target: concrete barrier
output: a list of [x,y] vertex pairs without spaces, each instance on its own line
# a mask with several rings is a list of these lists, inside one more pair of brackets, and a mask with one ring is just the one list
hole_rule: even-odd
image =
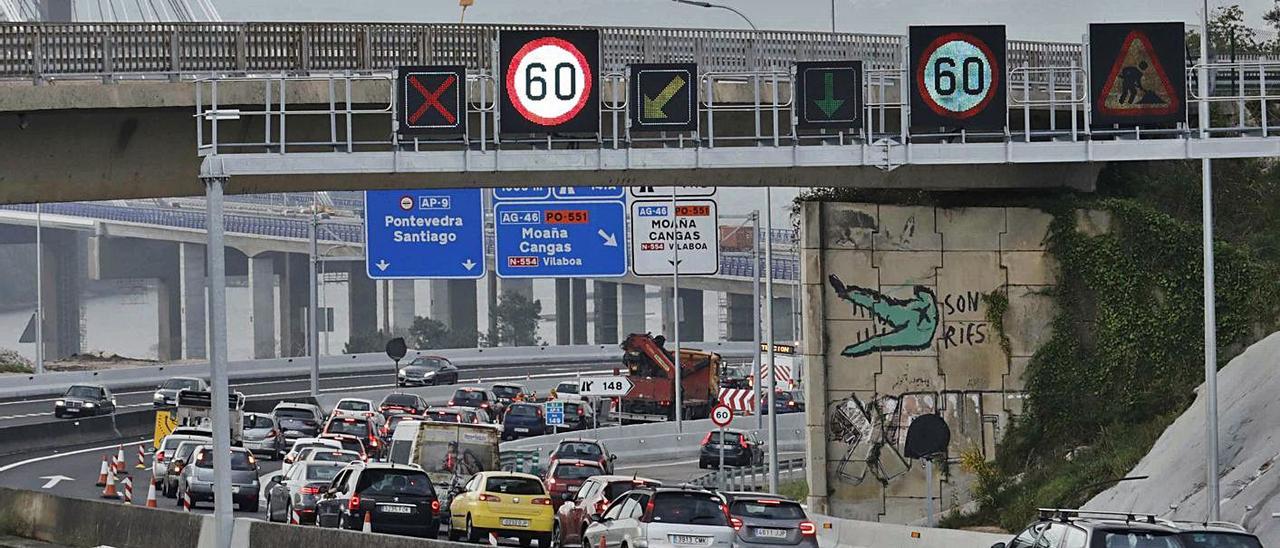
[[299,547],[322,546],[326,548],[455,548],[472,545],[442,540],[422,539],[381,534],[368,534],[351,531],[310,527],[302,527],[237,518],[233,547],[238,548],[244,546],[256,548],[279,547]]
[[89,500],[67,498],[41,493],[0,487],[0,533],[12,535],[67,546],[112,546],[116,548],[197,548],[200,538],[202,516],[192,514]]
[[1013,536],[948,529],[943,529],[841,519],[822,515],[811,515],[811,519],[818,525],[818,539],[821,547],[859,548],[989,548],[996,543],[1009,541]]
[[154,410],[148,409],[80,419],[54,419],[49,421],[12,427],[3,430],[4,435],[0,437],[0,456],[5,456],[54,449],[62,449],[84,445],[122,441],[150,436],[154,431]]

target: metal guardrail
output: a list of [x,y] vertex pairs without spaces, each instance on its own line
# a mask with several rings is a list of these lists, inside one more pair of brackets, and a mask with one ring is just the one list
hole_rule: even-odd
[[[768,490],[769,476],[769,468],[768,463],[741,467],[726,467],[723,471],[717,470],[692,480],[691,484],[707,488],[714,488],[732,491],[741,491],[762,492]],[[787,481],[795,479],[803,479],[805,471],[805,458],[800,458],[779,460],[778,467],[780,481]]]
[[[519,25],[289,23],[0,23],[0,77],[42,80],[72,77],[99,77],[107,79],[165,76],[208,76],[212,74],[373,72],[391,70],[403,64],[460,64],[475,70],[490,70],[497,31],[536,28]],[[872,68],[895,68],[901,64],[906,39],[899,35],[776,31],[753,31],[620,27],[601,27],[602,72],[620,72],[630,62],[696,61],[703,71],[716,72],[789,68],[797,59],[862,59]],[[1010,67],[1022,64],[1063,66],[1080,58],[1080,44],[1012,40],[1008,42]]]
[[540,452],[537,450],[509,450],[500,452],[500,470],[508,472],[516,472],[540,475],[544,472],[540,458]]

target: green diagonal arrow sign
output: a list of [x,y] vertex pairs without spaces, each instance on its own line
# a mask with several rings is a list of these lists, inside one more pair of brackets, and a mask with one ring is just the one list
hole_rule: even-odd
[[686,85],[686,81],[681,75],[677,75],[652,99],[647,96],[643,97],[643,110],[645,118],[654,119],[667,119],[668,117],[664,110],[665,107],[676,94]]
[[829,70],[824,72],[824,85],[825,95],[823,98],[813,101],[826,115],[830,119],[846,100],[834,98],[834,73]]

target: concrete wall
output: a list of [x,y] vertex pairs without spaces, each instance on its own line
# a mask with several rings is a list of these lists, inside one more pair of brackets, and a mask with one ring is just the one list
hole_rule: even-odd
[[147,548],[159,546],[175,548],[194,548],[198,546],[203,519],[200,515],[88,500],[64,498],[37,492],[0,488],[0,532],[22,537],[36,539],[64,546],[112,546],[120,548]]
[[[804,348],[811,378],[806,387],[809,404],[807,422],[812,507],[838,517],[904,523],[921,518],[926,494],[924,466],[901,456],[908,426],[920,414],[939,413],[952,432],[947,454],[949,474],[936,473],[933,493],[943,509],[968,501],[971,478],[957,463],[962,453],[977,451],[990,460],[1011,416],[1021,413],[1022,374],[1032,354],[1047,334],[1054,307],[1044,289],[1055,282],[1052,260],[1044,248],[1051,216],[1039,210],[1012,208],[951,209],[846,203],[806,203],[803,210]],[[1003,319],[1010,352],[1001,349],[1000,334],[987,318],[987,294],[997,291],[1008,296],[1009,308]]]

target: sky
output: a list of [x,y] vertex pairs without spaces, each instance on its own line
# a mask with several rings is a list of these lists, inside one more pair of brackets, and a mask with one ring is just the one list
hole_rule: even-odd
[[[1202,0],[835,0],[837,31],[844,32],[903,34],[909,24],[1005,24],[1010,39],[1057,41],[1079,41],[1090,22],[1151,21],[1182,21],[1196,23]],[[746,23],[732,12],[677,4],[669,0],[476,0],[466,13],[466,22],[483,23],[567,24],[707,28],[746,28]],[[348,0],[214,0],[225,21],[366,21],[389,22],[458,22],[461,11],[456,0],[367,0],[359,3]],[[761,29],[831,31],[831,0],[716,0],[739,9]],[[1261,15],[1275,0],[1211,0],[1210,7],[1241,4],[1251,25],[1262,27]]]

